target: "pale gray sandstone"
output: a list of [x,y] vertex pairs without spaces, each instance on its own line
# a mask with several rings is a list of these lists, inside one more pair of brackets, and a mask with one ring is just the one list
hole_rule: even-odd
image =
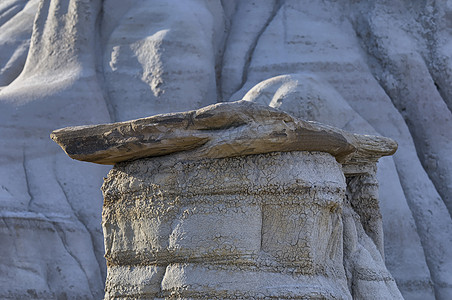
[[53,129],[68,126],[122,121],[163,113],[194,109],[217,102],[244,99],[268,104],[288,111],[296,117],[320,122],[358,133],[388,136],[399,142],[399,150],[393,157],[381,159],[377,173],[383,226],[386,264],[406,299],[450,299],[452,291],[452,220],[450,215],[451,151],[451,8],[450,1],[392,0],[347,1],[199,0],[170,1],[142,0],[1,0],[0,5],[0,200],[1,211],[0,234],[0,298],[12,299],[61,297],[95,299],[102,297],[106,273],[100,219],[102,198],[98,187],[109,168],[70,161],[47,136]]
[[336,299],[403,299],[394,280],[385,267],[382,222],[379,206],[376,162],[380,157],[393,154],[398,146],[389,138],[353,134],[317,123],[303,121],[268,106],[245,101],[212,105],[195,111],[162,115],[118,123],[64,128],[53,132],[51,136],[71,158],[102,164],[116,164],[103,184],[104,202],[102,222],[107,263],[106,299],[126,298],[241,299],[245,298]]

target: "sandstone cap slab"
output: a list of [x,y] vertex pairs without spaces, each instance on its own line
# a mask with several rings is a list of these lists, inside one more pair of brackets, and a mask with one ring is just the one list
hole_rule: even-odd
[[246,101],[237,101],[212,105],[196,110],[177,113],[163,114],[130,121],[98,125],[69,127],[53,131],[51,137],[73,159],[101,164],[114,164],[125,161],[148,157],[167,155],[175,153],[186,152],[189,158],[219,158],[275,152],[302,151],[317,151],[330,153],[340,162],[376,161],[382,156],[394,154],[398,146],[393,140],[384,137],[352,134],[336,128],[318,123],[298,119],[282,111],[266,106]]

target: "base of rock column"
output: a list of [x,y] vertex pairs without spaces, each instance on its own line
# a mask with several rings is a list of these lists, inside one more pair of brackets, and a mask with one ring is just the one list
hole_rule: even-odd
[[313,299],[350,299],[343,264],[341,207],[345,192],[345,179],[340,165],[329,153],[294,151],[215,159],[201,159],[192,161],[171,156],[137,160],[116,165],[103,185],[105,200],[103,218],[108,274],[105,299],[124,298],[240,299],[247,298]]

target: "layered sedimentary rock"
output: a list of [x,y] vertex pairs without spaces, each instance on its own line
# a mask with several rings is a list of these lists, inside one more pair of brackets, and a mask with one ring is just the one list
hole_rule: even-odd
[[[307,120],[314,120],[358,133],[389,136],[399,142],[399,151],[393,158],[382,158],[378,170],[386,263],[406,299],[449,299],[452,292],[452,222],[450,209],[451,87],[450,23],[451,7],[449,1],[381,1],[229,0],[225,1],[59,0],[1,0],[0,5],[0,189],[1,218],[0,273],[9,274],[0,280],[0,297],[20,299],[35,295],[42,298],[61,296],[95,298],[103,292],[105,265],[100,224],[102,198],[97,186],[109,168],[72,162],[47,138],[50,131],[60,127],[134,119],[156,114],[194,109],[216,102],[244,99],[268,104]],[[48,245],[58,258],[46,256]],[[66,238],[76,230],[78,239]],[[36,220],[45,223],[45,227],[34,225]],[[32,237],[43,241],[30,244]]]
[[396,148],[396,143],[389,139],[375,136],[371,138],[353,134],[328,126],[295,118],[284,112],[247,101],[238,101],[208,106],[199,110],[179,113],[164,114],[136,120],[118,123],[64,128],[51,133],[51,138],[60,145],[67,154],[74,159],[101,164],[111,164],[151,156],[158,156],[190,150],[196,150],[190,156],[199,157],[218,158],[283,151],[323,151],[335,156],[340,162],[375,156],[379,158],[378,154],[392,154]]
[[103,187],[105,198],[103,221],[108,269],[106,285],[106,299],[135,295],[150,297],[212,299],[241,299],[260,297],[350,299],[343,263],[341,209],[346,187],[340,165],[327,153],[289,152],[192,161],[168,157],[148,159],[118,165],[110,174]]
[[101,125],[65,128],[52,132],[52,137],[72,158],[103,164],[116,164],[102,187],[104,194],[103,225],[108,272],[105,299],[128,297],[141,298],[209,298],[234,299],[271,297],[297,299],[402,299],[394,280],[385,267],[382,224],[378,198],[375,163],[380,157],[394,153],[397,146],[392,140],[383,137],[355,135],[332,127],[297,119],[281,111],[247,101],[213,105],[194,111],[162,115],[126,122]]

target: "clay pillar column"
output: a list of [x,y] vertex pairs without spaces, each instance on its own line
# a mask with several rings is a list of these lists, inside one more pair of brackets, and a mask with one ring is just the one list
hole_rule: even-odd
[[[156,116],[128,122],[84,127],[74,127],[55,131],[52,136],[72,158],[103,164],[115,164],[102,188],[104,195],[103,225],[108,272],[105,299],[129,297],[134,298],[233,299],[256,298],[351,299],[351,294],[344,266],[342,209],[346,198],[347,186],[344,170],[375,162],[380,156],[393,154],[397,146],[390,139],[354,135],[329,127],[296,119],[280,111],[248,102],[216,104],[196,111]],[[358,184],[349,183],[349,193],[356,196],[365,180],[357,179]],[[358,208],[359,201],[350,196]],[[357,174],[364,174],[362,167]],[[375,230],[370,224],[368,230]]]
[[200,160],[176,159],[168,156],[137,160],[117,165],[110,173],[103,186],[105,200],[103,214],[106,257],[109,266],[106,290],[109,297],[139,294],[151,297],[214,298],[247,298],[263,295],[281,298],[302,297],[312,294],[339,297],[348,293],[343,265],[341,207],[345,191],[345,181],[340,165],[331,154],[318,152],[294,151]]

